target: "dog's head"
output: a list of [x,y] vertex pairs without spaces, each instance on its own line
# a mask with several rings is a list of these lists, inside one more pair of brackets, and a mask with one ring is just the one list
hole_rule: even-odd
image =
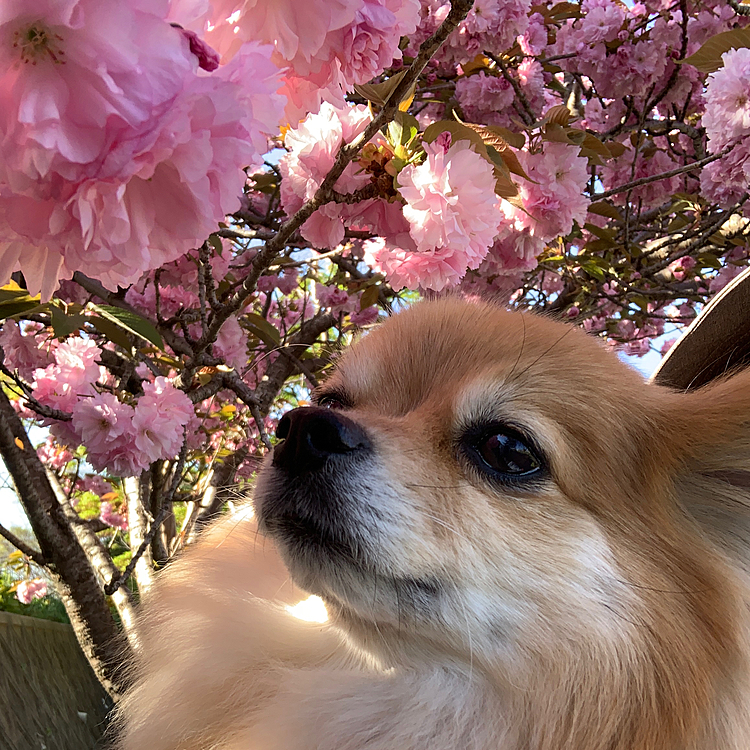
[[[713,659],[732,639],[735,582],[723,536],[728,518],[705,508],[709,494],[716,499],[722,472],[746,461],[750,389],[726,383],[702,394],[675,394],[651,385],[580,330],[535,316],[506,313],[489,305],[448,300],[421,304],[390,319],[351,348],[315,397],[315,406],[296,409],[280,420],[274,454],[259,478],[255,501],[262,528],[277,541],[296,583],[324,598],[333,617],[361,644],[384,659],[435,656],[505,668],[536,662],[573,662],[584,654],[624,661],[640,650],[651,659],[666,659],[661,643],[685,655],[705,647]],[[696,476],[714,487],[682,502],[680,487],[694,487]]]

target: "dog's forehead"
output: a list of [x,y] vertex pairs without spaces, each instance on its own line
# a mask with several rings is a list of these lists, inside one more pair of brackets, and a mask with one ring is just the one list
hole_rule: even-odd
[[[550,377],[553,371],[557,379],[566,379],[555,363],[562,359],[575,364],[581,358],[607,366],[610,360],[598,344],[573,327],[528,314],[510,313],[492,305],[451,300],[419,304],[393,317],[359,341],[342,359],[332,381],[343,388],[356,403],[373,399],[391,404],[394,411],[403,412],[413,408],[438,389],[450,389],[459,383],[489,377],[497,379],[514,376],[529,382]],[[570,380],[578,376],[570,372]]]

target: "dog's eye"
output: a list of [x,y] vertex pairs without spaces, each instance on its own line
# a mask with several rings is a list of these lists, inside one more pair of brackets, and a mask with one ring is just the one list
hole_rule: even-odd
[[512,481],[534,476],[543,471],[544,463],[537,451],[523,435],[513,428],[503,425],[492,425],[468,435],[466,444],[469,454],[480,469],[499,479]]
[[347,408],[348,405],[344,398],[336,394],[326,394],[316,398],[316,404],[320,407],[331,409],[342,409]]
[[517,476],[530,474],[538,470],[541,464],[532,449],[517,436],[506,432],[500,432],[488,436],[477,445],[477,449],[484,462],[492,469],[501,473]]

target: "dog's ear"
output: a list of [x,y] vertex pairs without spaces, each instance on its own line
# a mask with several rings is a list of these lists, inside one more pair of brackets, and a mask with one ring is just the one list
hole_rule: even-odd
[[669,394],[665,400],[667,406],[662,437],[667,441],[676,460],[674,465],[676,474],[675,488],[678,502],[714,543],[737,565],[750,575],[750,368],[691,392]]

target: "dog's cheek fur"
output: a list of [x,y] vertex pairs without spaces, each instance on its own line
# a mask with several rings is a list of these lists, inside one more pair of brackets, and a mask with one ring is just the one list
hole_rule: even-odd
[[[715,553],[662,508],[642,508],[642,517],[626,523],[611,509],[594,517],[582,504],[572,502],[553,489],[534,498],[492,495],[464,481],[457,487],[455,471],[444,477],[446,461],[432,462],[428,450],[421,456],[416,431],[403,424],[384,441],[381,430],[378,453],[389,468],[374,496],[381,510],[393,519],[391,532],[381,526],[378,531],[383,557],[396,569],[443,581],[443,594],[433,610],[413,619],[406,610],[378,614],[364,596],[355,608],[332,606],[344,626],[367,651],[402,664],[423,655],[428,643],[436,654],[461,656],[531,696],[545,696],[560,714],[541,721],[546,702],[533,699],[518,710],[535,716],[532,747],[560,747],[572,737],[594,743],[592,726],[601,729],[603,705],[614,707],[610,737],[618,737],[616,748],[662,747],[697,732],[725,665],[741,658],[733,623],[739,603]],[[621,487],[609,486],[603,477],[598,492],[611,503],[626,503]],[[648,483],[666,480],[655,476]]]

